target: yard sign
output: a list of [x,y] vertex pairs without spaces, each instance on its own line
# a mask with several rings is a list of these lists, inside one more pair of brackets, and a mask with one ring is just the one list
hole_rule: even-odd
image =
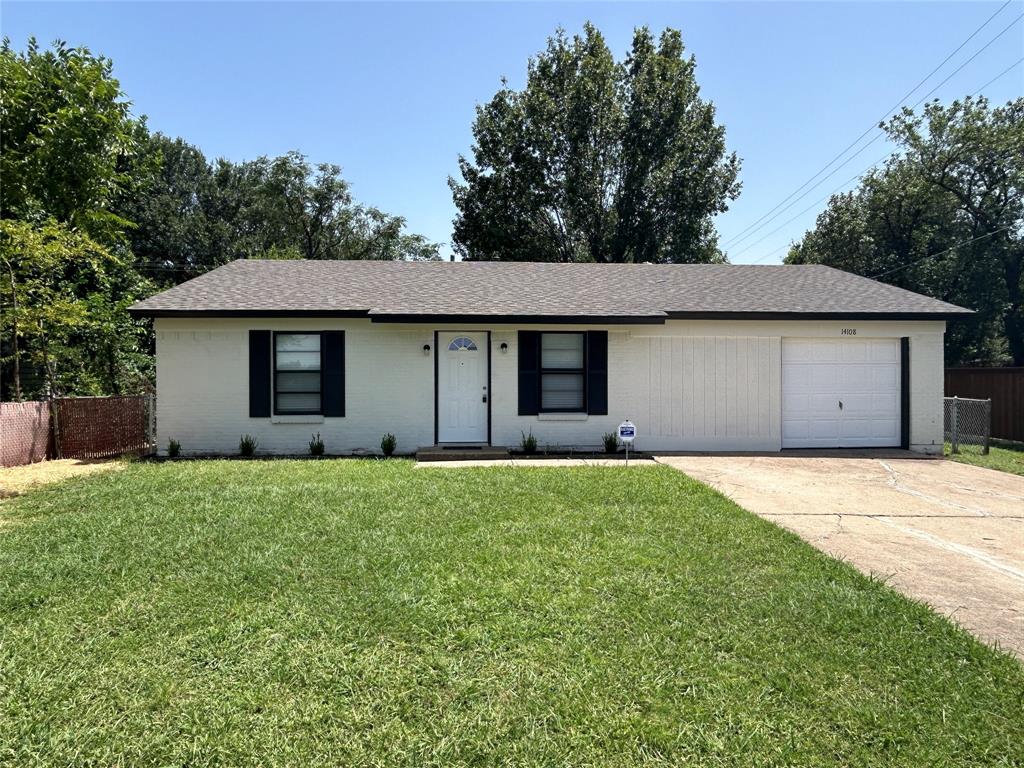
[[626,452],[626,465],[628,468],[629,449],[631,443],[635,440],[636,434],[636,426],[628,419],[627,419],[618,426],[618,438],[624,443]]

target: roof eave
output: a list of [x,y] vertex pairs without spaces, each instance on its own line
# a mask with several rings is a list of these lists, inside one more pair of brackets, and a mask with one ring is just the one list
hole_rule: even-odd
[[366,318],[369,314],[369,310],[325,310],[239,309],[178,309],[135,307],[129,307],[128,312],[135,317],[170,318],[191,318],[214,317],[228,318],[263,317],[312,317],[335,318]]
[[666,313],[669,319],[711,320],[866,320],[886,321],[899,320],[935,321],[969,317],[976,313],[971,310],[928,312],[847,312],[757,311],[734,312],[728,311],[679,311]]
[[645,315],[541,314],[480,314],[434,313],[417,314],[407,313],[371,313],[370,318],[373,323],[429,324],[462,323],[541,324],[589,324],[612,325],[663,325],[667,318],[665,313]]

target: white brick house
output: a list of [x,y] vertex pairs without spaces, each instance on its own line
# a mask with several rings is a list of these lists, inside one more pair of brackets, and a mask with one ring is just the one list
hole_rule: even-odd
[[793,447],[905,447],[930,453],[942,451],[943,336],[947,319],[968,314],[967,310],[824,266],[786,266],[237,261],[134,305],[133,314],[154,317],[157,351],[157,422],[161,451],[173,437],[187,454],[235,453],[242,433],[257,436],[262,453],[303,454],[312,432],[320,432],[329,453],[374,451],[385,431],[397,435],[400,453],[435,444],[513,446],[529,431],[543,444],[592,448],[625,417],[637,424],[639,450],[776,450]]

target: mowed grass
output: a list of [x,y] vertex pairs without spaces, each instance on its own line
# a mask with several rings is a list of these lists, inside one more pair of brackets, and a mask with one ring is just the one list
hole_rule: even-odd
[[964,446],[959,453],[952,454],[950,443],[946,443],[945,450],[947,457],[955,461],[1002,471],[1024,476],[1024,443],[998,440],[994,440],[987,455],[981,454],[978,446]]
[[0,503],[0,759],[6,765],[416,765],[728,766],[1019,765],[1024,761],[1024,667],[933,614],[668,468],[414,470],[408,461],[212,461],[133,465],[121,472],[71,481]]

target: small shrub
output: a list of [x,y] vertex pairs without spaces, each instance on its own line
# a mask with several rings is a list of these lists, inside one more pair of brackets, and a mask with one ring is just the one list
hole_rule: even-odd
[[524,454],[534,454],[537,450],[537,439],[532,434],[532,429],[529,433],[521,432],[522,437],[520,445],[521,449]]
[[397,441],[395,435],[391,433],[386,433],[382,438],[380,444],[381,450],[384,456],[388,457],[392,456],[397,446]]
[[613,454],[617,452],[619,448],[619,440],[618,435],[614,432],[611,432],[603,434],[602,439],[605,452],[609,454]]
[[178,457],[180,454],[181,446],[180,442],[172,438],[170,438],[168,444],[167,453],[168,457],[173,458]]
[[254,437],[248,434],[246,434],[240,437],[239,449],[240,455],[244,457],[252,457],[254,454],[258,446],[258,440]]
[[325,449],[325,444],[321,437],[319,432],[314,435],[309,443],[309,450],[311,455],[316,456],[323,456]]

